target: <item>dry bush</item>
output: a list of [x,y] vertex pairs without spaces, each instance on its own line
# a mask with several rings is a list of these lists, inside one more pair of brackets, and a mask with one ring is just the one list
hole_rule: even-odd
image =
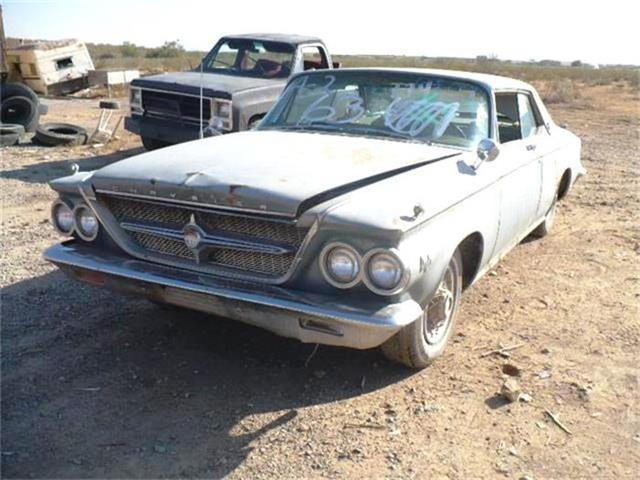
[[548,82],[546,82],[539,92],[545,103],[551,104],[570,103],[581,98],[580,90],[578,88],[575,82],[569,79],[564,79]]

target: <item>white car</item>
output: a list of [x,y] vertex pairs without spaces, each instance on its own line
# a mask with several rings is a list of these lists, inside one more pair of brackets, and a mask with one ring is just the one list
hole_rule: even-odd
[[46,250],[45,257],[79,280],[173,304],[231,317],[301,341],[361,348],[381,347],[390,358],[419,369],[441,354],[454,328],[462,292],[493,266],[528,234],[546,235],[553,223],[557,203],[585,171],[580,160],[580,139],[555,124],[532,86],[509,78],[453,71],[394,69],[347,69],[307,72],[294,76],[273,108],[255,130],[195,141],[132,157],[93,172],[77,173],[50,183],[59,194],[52,211],[55,228],[72,239]]

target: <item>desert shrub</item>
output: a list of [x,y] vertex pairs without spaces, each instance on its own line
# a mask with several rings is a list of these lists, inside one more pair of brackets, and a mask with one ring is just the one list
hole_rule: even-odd
[[147,58],[170,58],[182,56],[185,52],[184,47],[177,41],[166,41],[161,47],[155,48],[148,50],[145,56]]
[[564,80],[559,80],[548,82],[542,88],[540,93],[544,101],[549,104],[569,103],[578,99],[581,97],[580,92],[575,83],[575,82],[569,79],[562,79]]
[[129,58],[136,57],[140,56],[141,52],[141,48],[134,44],[130,42],[125,41],[120,47],[120,52],[122,57]]

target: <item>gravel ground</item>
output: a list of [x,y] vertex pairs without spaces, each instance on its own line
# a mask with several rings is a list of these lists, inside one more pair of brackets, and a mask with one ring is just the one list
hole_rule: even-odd
[[[541,241],[525,241],[464,296],[458,330],[445,355],[434,366],[416,374],[389,363],[376,351],[359,351],[321,346],[311,359],[312,347],[227,320],[184,311],[166,311],[147,303],[72,282],[41,258],[41,251],[58,240],[48,221],[50,202],[55,198],[46,181],[65,174],[73,160],[85,171],[142,151],[138,139],[122,131],[118,140],[103,147],[44,148],[27,144],[1,149],[2,247],[0,282],[2,289],[1,468],[5,478],[163,478],[167,477],[294,478],[636,478],[640,469],[639,348],[640,330],[638,319],[640,231],[638,185],[640,99],[637,92],[616,85],[585,88],[576,102],[550,106],[557,123],[566,122],[583,140],[583,160],[589,172],[562,204],[553,234]],[[97,100],[51,100],[47,121],[66,121],[91,126],[98,120]],[[499,395],[505,362],[520,368],[519,383],[533,401],[506,404]],[[507,358],[482,354],[501,345],[522,345]],[[546,410],[555,415],[571,434],[554,423]]]

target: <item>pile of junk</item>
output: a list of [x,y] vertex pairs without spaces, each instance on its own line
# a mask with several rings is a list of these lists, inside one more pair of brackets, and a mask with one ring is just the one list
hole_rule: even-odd
[[39,95],[63,95],[86,88],[89,83],[89,73],[96,73],[89,53],[84,43],[74,39],[51,41],[5,38],[1,7],[0,5],[0,146],[12,146],[17,144],[28,136],[37,144],[49,146],[68,145],[80,145],[93,141],[107,141],[112,137],[120,122],[112,129],[107,128],[113,112],[120,108],[118,101],[106,100],[100,102],[101,115],[96,129],[90,136],[85,129],[76,125],[64,123],[40,123],[40,117],[47,114],[48,106],[42,103]]

